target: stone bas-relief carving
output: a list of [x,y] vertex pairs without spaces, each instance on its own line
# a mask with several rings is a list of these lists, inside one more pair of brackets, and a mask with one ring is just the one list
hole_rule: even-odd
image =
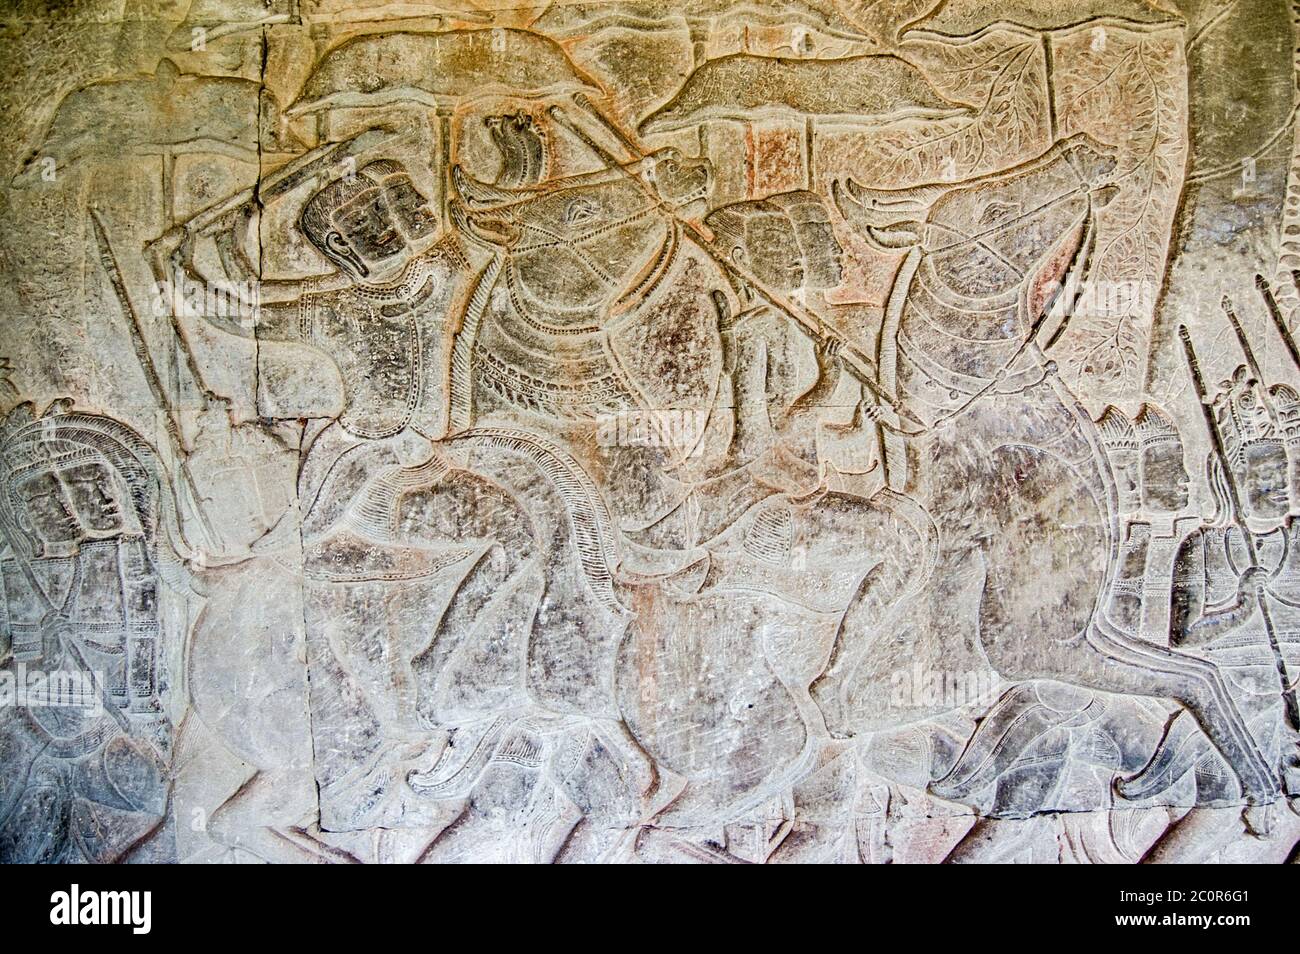
[[[5,91],[0,498],[0,859],[13,862],[1288,862],[1300,844],[1300,350],[1296,344],[1294,63],[1291,7],[1280,0],[1243,0],[1230,8],[1180,3],[599,3],[93,2],[11,12],[0,47],[15,84]],[[1250,52],[1251,91],[1212,72]]]

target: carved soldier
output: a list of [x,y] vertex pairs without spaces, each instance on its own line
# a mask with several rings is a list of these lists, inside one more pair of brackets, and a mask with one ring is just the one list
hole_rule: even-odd
[[[201,317],[225,332],[266,341],[300,342],[321,350],[337,364],[344,391],[344,407],[338,424],[356,439],[383,439],[409,427],[434,440],[445,430],[443,336],[468,267],[451,236],[432,244],[440,218],[399,162],[382,158],[329,183],[309,197],[299,215],[298,228],[335,271],[303,281],[260,281],[255,328],[206,309]],[[258,270],[243,247],[255,208],[247,204],[204,231],[183,231],[174,260],[188,281],[244,282],[258,279]],[[214,242],[225,273],[209,278],[198,265],[197,245],[205,236]]]
[[1179,513],[1187,506],[1189,476],[1184,465],[1184,448],[1177,429],[1168,415],[1158,407],[1149,404],[1143,406],[1134,420],[1135,432],[1139,443],[1140,484],[1141,502],[1144,513],[1153,517]]
[[1119,517],[1123,535],[1116,574],[1111,583],[1107,613],[1125,632],[1136,633],[1141,623],[1142,591],[1145,575],[1147,548],[1150,537],[1150,525],[1136,519],[1141,506],[1138,439],[1132,421],[1118,408],[1108,407],[1097,423],[1099,437],[1115,480]]
[[1112,621],[1124,631],[1137,635],[1143,631],[1145,596],[1152,574],[1160,572],[1152,545],[1155,525],[1168,528],[1176,515],[1188,505],[1188,476],[1183,463],[1183,444],[1170,418],[1159,407],[1144,404],[1132,422],[1116,407],[1107,408],[1098,422],[1099,437],[1115,480],[1122,536],[1119,558],[1106,610]]
[[161,599],[164,585],[179,589],[185,586],[184,545],[176,520],[176,501],[156,453],[139,436],[114,419],[72,412],[68,403],[56,402],[38,419],[25,404],[12,411],[0,429],[0,478],[5,486],[0,513],[6,551],[2,562],[4,603],[12,640],[10,659],[18,673],[70,674],[79,688],[78,698],[30,700],[5,727],[11,745],[24,736],[35,749],[28,786],[12,789],[0,803],[0,854],[11,860],[117,860],[159,830],[167,801],[166,761],[171,731],[159,699],[165,670],[160,667]]
[[[1245,369],[1240,367],[1214,401],[1215,417],[1244,511],[1240,523],[1226,523],[1230,510],[1222,473],[1212,458],[1209,468],[1211,488],[1219,504],[1216,518],[1183,541],[1177,555],[1171,596],[1170,645],[1194,649],[1232,668],[1232,689],[1262,747],[1281,753],[1284,786],[1293,787],[1294,755],[1286,740],[1278,736],[1277,673],[1274,662],[1265,653],[1264,634],[1256,629],[1261,599],[1268,602],[1276,628],[1294,603],[1294,556],[1290,545],[1295,523],[1289,519],[1288,438],[1294,441],[1297,406],[1294,390],[1278,385],[1267,392],[1271,415]],[[1201,748],[1195,745],[1176,755],[1177,742],[1167,738],[1141,777],[1128,784],[1128,789],[1148,793],[1173,783],[1195,763],[1199,802],[1212,801],[1233,789],[1216,754],[1200,757]],[[1169,735],[1176,737],[1193,731],[1181,717]],[[1244,534],[1252,534],[1258,564],[1253,566]]]
[[[521,414],[550,434],[579,430],[604,415],[709,407],[718,368],[716,329],[705,262],[686,245],[672,213],[705,198],[712,182],[709,166],[666,149],[637,162],[512,190],[482,183],[457,167],[452,177],[457,191],[456,215],[469,245],[492,256],[481,283],[482,291],[466,311],[451,359],[453,381],[472,381],[472,390],[452,394],[450,414],[455,429],[486,420],[518,420]],[[694,441],[688,436],[674,451],[680,456],[690,455]]]
[[[565,532],[564,513],[583,527],[600,521],[594,488],[572,497],[587,479],[562,450],[540,435],[513,430],[476,431],[468,394],[501,337],[477,340],[480,330],[510,317],[489,309],[488,292],[507,290],[527,301],[554,293],[560,260],[544,234],[552,226],[582,232],[608,202],[654,208],[623,170],[607,171],[528,194],[513,220],[497,212],[469,216],[470,196],[454,212],[462,231],[421,250],[437,225],[400,164],[381,159],[325,186],[309,197],[297,221],[302,234],[335,266],[335,273],[307,282],[264,285],[256,332],[258,339],[307,342],[330,355],[343,373],[346,406],[337,424],[315,438],[301,470],[300,491],[310,502],[302,524],[309,642],[315,665],[352,672],[366,689],[335,700],[329,679],[313,688],[313,706],[377,724],[366,772],[346,760],[324,760],[317,773],[328,804],[353,801],[348,793],[378,784],[391,799],[372,803],[364,823],[392,824],[430,806],[403,807],[402,798],[438,799],[440,774],[416,758],[430,742],[502,713],[515,720],[532,707],[598,716],[614,714],[604,686],[621,610],[611,593],[606,554]],[[476,280],[460,251],[482,258],[485,234],[510,222],[519,228],[508,255],[493,256]],[[678,195],[673,161],[662,157],[653,164],[655,185],[665,199]],[[238,216],[213,238],[224,262],[237,262]],[[356,613],[385,620],[335,642],[331,627]],[[269,799],[282,780],[265,770],[244,786]],[[448,607],[439,624],[400,608],[443,603]],[[546,495],[526,517],[514,495]],[[572,597],[586,574],[594,607]],[[180,262],[193,270],[195,240],[180,248]],[[530,127],[509,119],[512,139],[526,139]],[[679,182],[689,192],[702,188],[691,169]],[[507,180],[532,178],[512,166],[506,154]],[[540,382],[546,363],[529,367],[532,384]],[[623,237],[635,237],[644,225],[631,220]],[[218,320],[225,330],[247,335],[250,330]],[[499,667],[482,667],[484,654],[499,659]],[[608,238],[596,260],[619,244]],[[530,306],[523,318],[545,317]],[[576,242],[578,259],[592,254]],[[468,194],[480,186],[461,180]],[[598,547],[612,545],[606,530]]]
[[[1204,646],[1240,627],[1255,614],[1255,592],[1271,576],[1285,552],[1282,526],[1289,510],[1288,457],[1283,435],[1267,414],[1242,367],[1215,401],[1215,414],[1244,509],[1240,524],[1226,524],[1229,508],[1222,482],[1225,478],[1215,461],[1210,461],[1210,486],[1218,501],[1218,517],[1183,541],[1176,558],[1171,610],[1171,643],[1180,646]],[[1251,569],[1242,534],[1254,533],[1262,566]]]
[[[841,424],[855,419],[861,386],[852,383],[853,392],[838,409],[833,407],[842,376],[832,348],[819,347],[794,322],[754,298],[753,292],[742,279],[734,280],[742,308],[738,315],[723,315],[723,343],[727,373],[735,390],[736,434],[733,463],[744,463],[773,450],[778,441],[809,464],[817,463],[817,422],[839,418]],[[837,286],[842,278],[843,250],[832,232],[825,204],[815,194],[802,190],[724,206],[710,213],[704,222],[714,231],[716,243],[737,266],[774,292],[799,297]]]
[[1267,586],[1268,592],[1293,612],[1282,611],[1282,618],[1288,618],[1294,615],[1293,607],[1300,606],[1300,519],[1296,519],[1300,511],[1300,394],[1287,385],[1280,384],[1268,389],[1278,420],[1277,429],[1281,434],[1288,463],[1288,486],[1290,509],[1285,525],[1285,555],[1272,571]]
[[[1274,665],[1261,654],[1263,634],[1254,629],[1260,599],[1266,600],[1286,652],[1286,633],[1294,632],[1300,599],[1300,576],[1296,547],[1297,520],[1289,516],[1279,529],[1285,508],[1275,486],[1290,460],[1289,500],[1300,500],[1300,486],[1294,480],[1300,436],[1300,398],[1290,386],[1276,385],[1266,391],[1272,419],[1242,367],[1215,400],[1215,416],[1246,512],[1246,526],[1224,523],[1229,508],[1221,470],[1210,462],[1210,482],[1219,506],[1216,520],[1187,537],[1178,551],[1172,592],[1171,639],[1176,645],[1192,646],[1232,667],[1232,685],[1260,746],[1278,753],[1284,793],[1300,790],[1300,766],[1278,718]],[[1175,823],[1154,850],[1163,861],[1202,858],[1241,835],[1239,827],[1211,806],[1236,798],[1234,782],[1219,753],[1213,752],[1186,715],[1180,715],[1169,725],[1164,739],[1144,770],[1121,785],[1128,797],[1152,797],[1181,783],[1197,806]],[[1259,565],[1251,568],[1243,534],[1254,532]]]

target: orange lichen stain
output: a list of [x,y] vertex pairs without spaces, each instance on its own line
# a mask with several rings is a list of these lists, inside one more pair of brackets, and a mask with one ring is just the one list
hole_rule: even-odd
[[752,198],[805,188],[806,172],[804,161],[803,126],[755,124],[751,126],[752,145],[750,168],[750,191]]

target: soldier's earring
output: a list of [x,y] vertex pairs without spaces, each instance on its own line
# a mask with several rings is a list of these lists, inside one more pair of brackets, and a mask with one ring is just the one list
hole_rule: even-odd
[[346,262],[363,278],[369,276],[369,269],[351,247],[345,238],[339,232],[331,231],[325,237],[326,248],[336,257]]

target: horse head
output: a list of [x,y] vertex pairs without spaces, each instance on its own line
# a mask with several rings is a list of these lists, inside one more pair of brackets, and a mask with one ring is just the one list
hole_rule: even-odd
[[992,381],[1004,375],[1036,335],[1061,288],[1086,276],[1097,210],[1113,199],[1115,162],[1112,152],[1081,134],[1057,143],[1039,156],[1010,169],[959,183],[930,183],[898,190],[869,189],[851,180],[835,186],[835,199],[844,219],[877,248],[914,252],[895,286],[881,344],[882,383],[913,405],[923,419],[936,420],[967,404]]
[[1110,182],[1116,168],[1113,153],[1081,133],[1057,143],[1041,155],[1008,170],[957,183],[930,183],[899,189],[870,189],[851,179],[834,185],[836,204],[847,223],[879,249],[896,250],[917,247],[943,265],[955,291],[981,296],[1015,286],[1055,249],[1062,238],[1074,232],[1090,213],[1108,203],[1117,190]]

